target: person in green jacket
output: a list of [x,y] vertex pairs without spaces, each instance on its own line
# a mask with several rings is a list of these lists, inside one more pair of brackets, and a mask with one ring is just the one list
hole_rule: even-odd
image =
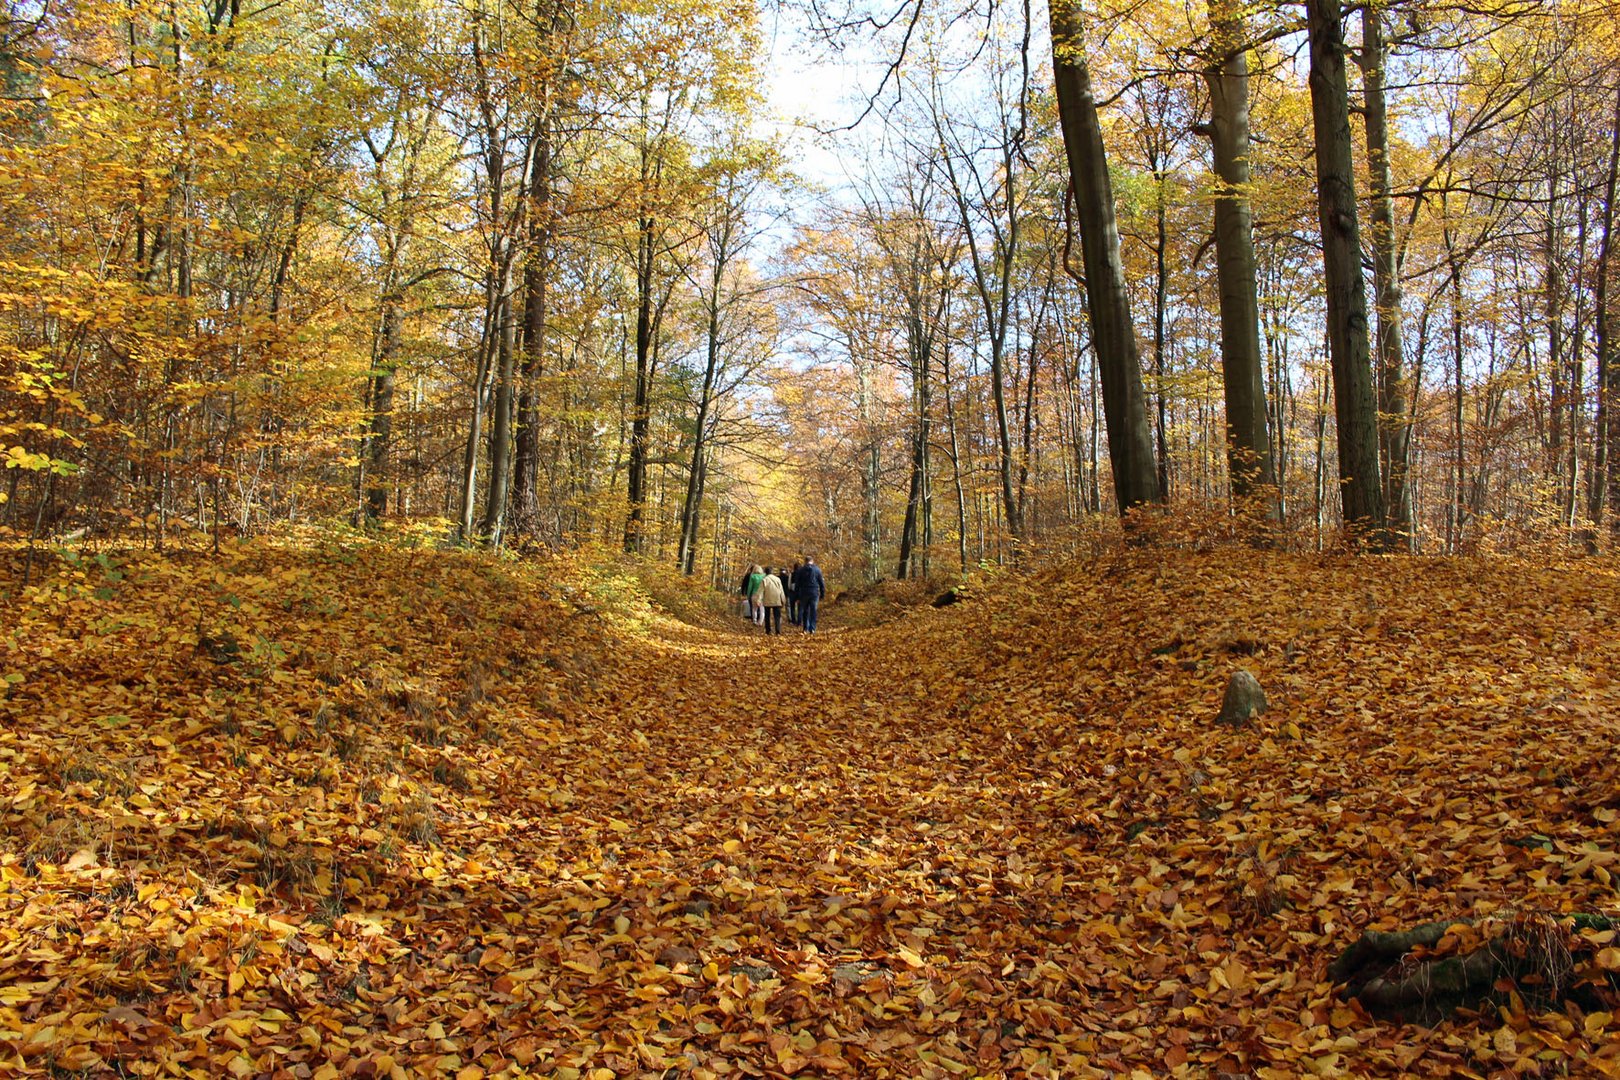
[[764,609],[761,599],[761,593],[765,576],[762,567],[758,565],[752,566],[744,583],[744,593],[748,599],[750,616],[755,625],[763,625]]

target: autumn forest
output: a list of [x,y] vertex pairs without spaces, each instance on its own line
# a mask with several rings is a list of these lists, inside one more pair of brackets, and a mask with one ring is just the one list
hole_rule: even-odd
[[[1620,1074],[1620,685],[1619,9],[1613,0],[1206,0],[25,0],[0,23],[0,1076],[561,1077],[1587,1076]],[[819,630],[769,635],[739,615],[739,577],[812,555],[828,579]]]

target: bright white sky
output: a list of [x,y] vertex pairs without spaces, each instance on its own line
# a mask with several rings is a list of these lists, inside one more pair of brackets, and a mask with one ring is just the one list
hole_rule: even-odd
[[[841,132],[828,137],[817,136],[817,128],[827,130],[850,124],[865,106],[866,96],[881,77],[881,69],[861,43],[854,43],[839,56],[831,56],[805,39],[800,30],[777,9],[775,30],[768,38],[769,55],[764,62],[770,117],[763,126],[788,141],[790,163],[812,184],[832,189],[846,183],[845,167],[834,147],[838,144],[854,145],[866,137],[864,131]],[[877,127],[876,116],[870,117],[862,127]]]

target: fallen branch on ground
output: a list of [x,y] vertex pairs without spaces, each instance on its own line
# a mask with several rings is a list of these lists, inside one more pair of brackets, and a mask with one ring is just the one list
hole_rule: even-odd
[[1620,949],[1606,946],[1618,922],[1605,915],[1581,913],[1563,916],[1521,915],[1478,923],[1462,920],[1429,922],[1403,931],[1367,931],[1327,968],[1330,979],[1343,985],[1342,997],[1359,1001],[1369,1014],[1382,1019],[1433,1024],[1449,1018],[1460,1008],[1470,1008],[1505,998],[1513,990],[1535,1003],[1550,1006],[1591,988],[1613,989],[1613,972],[1620,968]]

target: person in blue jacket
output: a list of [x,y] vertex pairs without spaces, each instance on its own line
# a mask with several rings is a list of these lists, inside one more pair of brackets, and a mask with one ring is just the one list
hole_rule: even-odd
[[804,564],[793,573],[793,583],[800,624],[805,633],[814,633],[816,629],[818,606],[826,591],[825,580],[813,557],[806,556]]

